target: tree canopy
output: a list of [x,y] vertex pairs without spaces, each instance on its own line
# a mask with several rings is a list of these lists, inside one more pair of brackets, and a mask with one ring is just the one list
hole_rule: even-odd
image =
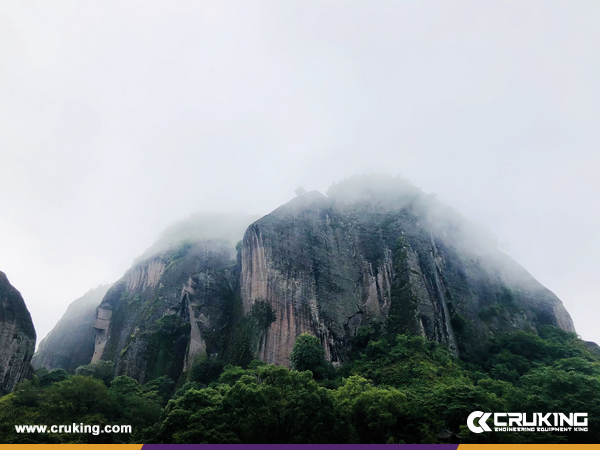
[[[440,344],[412,335],[384,336],[372,328],[357,331],[350,360],[335,371],[325,358],[325,352],[318,338],[304,333],[297,339],[292,355],[293,369],[253,361],[245,367],[226,365],[217,358],[199,358],[177,383],[163,376],[141,385],[136,380],[123,375],[115,377],[112,365],[106,362],[80,367],[73,376],[61,370],[39,370],[33,379],[20,383],[13,392],[0,398],[0,440],[5,443],[305,443],[436,443],[451,442],[474,443],[594,443],[600,440],[600,357],[573,334],[551,327],[540,327],[538,334],[521,332],[499,335],[486,344],[485,350],[467,360],[458,359]],[[476,410],[495,412],[588,412],[589,431],[574,433],[471,433],[466,426],[467,415]],[[133,427],[132,434],[17,434],[14,426],[20,424],[56,424],[60,423],[127,424]]]

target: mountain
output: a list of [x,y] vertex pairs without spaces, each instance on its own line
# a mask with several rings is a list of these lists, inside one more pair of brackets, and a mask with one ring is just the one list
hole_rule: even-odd
[[[149,291],[141,292],[150,286],[161,290],[152,294],[163,299],[164,290],[154,285],[153,277],[162,270],[156,267],[169,268],[169,277],[175,269],[186,265],[186,260],[197,258],[198,254],[195,250],[201,242],[206,242],[209,247],[227,247],[227,266],[235,264],[235,243],[240,240],[248,224],[256,220],[258,216],[239,214],[209,213],[196,213],[169,226],[147,250],[134,261],[133,267],[123,278],[113,285],[113,289],[109,292],[110,285],[102,286],[92,290],[73,302],[53,329],[41,342],[31,362],[34,368],[44,367],[49,370],[59,368],[72,372],[78,367],[97,360],[94,356],[97,332],[99,349],[103,349],[103,318],[107,314],[111,314],[113,308],[123,311],[127,302],[120,303],[120,294],[136,299],[136,295],[146,298],[151,295]],[[168,314],[170,304],[166,299],[158,308],[153,304],[156,314],[149,317],[151,322]],[[116,345],[120,354],[131,341],[131,336],[126,339],[127,345],[113,344],[118,333],[114,333],[109,349]],[[135,358],[124,357],[119,367],[127,371]],[[143,379],[145,371],[145,364],[136,364],[137,369],[130,368]],[[182,280],[174,281],[170,278],[165,283],[171,288]],[[97,320],[97,310],[108,291],[108,295],[99,312]],[[131,277],[150,277],[150,279],[132,281]],[[127,319],[131,322],[142,319],[135,316]],[[133,354],[136,346],[144,346],[139,342],[131,348]],[[176,350],[171,357],[178,359]],[[177,374],[181,371],[181,367],[177,366]],[[158,373],[163,369],[162,364],[158,369]],[[189,258],[185,257],[191,248]],[[141,324],[136,321],[136,329]]]
[[176,222],[167,227],[159,236],[157,240],[141,255],[135,260],[134,264],[145,260],[155,255],[169,251],[183,242],[195,242],[205,240],[218,240],[232,247],[241,239],[249,224],[261,217],[257,215],[224,213],[216,213],[198,212],[182,220]]
[[235,266],[235,249],[218,241],[201,241],[193,243],[184,242],[177,248],[157,255],[135,265],[108,292],[98,308],[94,326],[96,330],[95,350],[92,363],[101,359],[115,362],[116,374],[125,374],[144,382],[162,375],[167,375],[176,380],[183,370],[188,370],[197,354],[211,354],[217,352],[220,340],[225,337],[224,329],[228,320],[228,308],[237,289]]
[[0,391],[11,392],[15,385],[26,377],[30,371],[30,363],[35,347],[36,335],[30,314],[20,293],[9,282],[6,274],[0,271]]
[[32,364],[35,369],[43,367],[49,370],[60,368],[73,372],[77,367],[90,363],[94,351],[95,333],[93,326],[96,314],[96,309],[111,285],[104,285],[90,290],[80,298],[72,302],[63,316],[51,331],[40,343],[37,351],[32,358]]
[[[246,365],[254,358],[289,366],[294,341],[304,331],[319,337],[327,357],[336,366],[347,360],[354,335],[370,330],[386,334],[411,333],[442,343],[456,355],[474,353],[484,341],[503,332],[516,330],[535,331],[541,325],[553,325],[574,332],[573,322],[559,299],[506,254],[500,251],[487,233],[466,221],[460,214],[398,177],[365,176],[352,178],[332,186],[326,196],[315,191],[304,193],[248,226],[240,244],[210,236],[222,227],[203,226],[206,231],[176,245],[158,245],[156,254],[146,254],[108,292],[97,310],[94,360],[114,361],[117,374],[127,374],[143,382],[165,374],[176,380],[197,361],[212,359],[227,363]],[[206,215],[196,220],[211,220]]]
[[241,293],[245,311],[257,301],[265,301],[273,308],[276,319],[270,326],[263,346],[257,351],[263,361],[287,365],[296,337],[305,332],[319,336],[332,363],[342,363],[346,358],[351,338],[361,326],[375,326],[393,334],[408,332],[442,343],[456,354],[474,351],[479,343],[500,332],[515,330],[533,331],[540,325],[554,325],[568,331],[575,331],[571,318],[558,298],[538,282],[522,267],[495,247],[494,241],[451,209],[403,180],[368,177],[348,180],[332,187],[325,196],[315,191],[300,196],[252,224],[245,234],[242,248]]
[[114,361],[117,374],[126,373],[143,382],[165,374],[177,380],[182,372],[189,370],[197,354],[221,355],[228,348],[236,347],[228,344],[235,316],[233,303],[239,290],[236,242],[241,239],[246,228],[257,216],[239,214],[197,213],[168,227],[148,250],[135,261],[133,266],[108,292],[99,306],[94,326],[96,331],[95,349],[92,361],[105,360]]

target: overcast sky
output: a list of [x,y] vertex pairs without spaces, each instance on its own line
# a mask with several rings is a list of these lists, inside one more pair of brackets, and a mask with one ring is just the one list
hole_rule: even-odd
[[399,174],[491,229],[508,253],[562,299],[583,339],[600,341],[600,200],[600,3],[596,1],[284,1],[0,1],[0,268],[24,296],[41,341],[72,301],[100,283],[115,282],[166,226],[199,210],[265,214],[292,198],[298,185],[324,192],[330,184],[353,174],[372,171]]

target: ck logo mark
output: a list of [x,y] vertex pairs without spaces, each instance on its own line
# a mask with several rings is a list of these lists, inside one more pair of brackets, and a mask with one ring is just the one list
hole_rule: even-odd
[[[468,428],[474,433],[481,433],[485,431],[492,431],[486,423],[488,419],[493,413],[485,413],[481,411],[474,411],[468,416],[467,423]],[[475,419],[479,419],[479,425],[475,425]]]

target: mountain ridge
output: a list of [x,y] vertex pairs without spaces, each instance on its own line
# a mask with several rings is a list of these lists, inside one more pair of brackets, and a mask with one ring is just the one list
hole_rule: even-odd
[[89,363],[93,355],[95,338],[93,326],[95,319],[97,307],[111,285],[102,285],[89,291],[71,303],[62,317],[47,335],[40,342],[37,350],[32,359],[32,364],[35,369],[43,367],[49,370],[60,368],[72,373],[78,367]]
[[[506,254],[497,249],[487,234],[465,220],[460,214],[398,177],[355,177],[333,185],[325,196],[317,191],[305,192],[249,225],[235,249],[230,241],[203,239],[183,242],[143,261],[139,261],[108,292],[98,309],[95,325],[96,339],[93,361],[104,359],[114,362],[118,373],[126,373],[142,381],[167,374],[175,379],[189,371],[194,360],[215,358],[231,364],[246,364],[253,358],[286,366],[296,338],[306,331],[319,337],[328,360],[337,365],[343,364],[351,349],[352,336],[363,326],[376,326],[389,333],[411,333],[442,343],[456,355],[475,352],[477,344],[499,333],[518,330],[533,331],[540,325],[554,325],[571,332],[576,329],[561,301]],[[155,355],[151,347],[161,348]]]

